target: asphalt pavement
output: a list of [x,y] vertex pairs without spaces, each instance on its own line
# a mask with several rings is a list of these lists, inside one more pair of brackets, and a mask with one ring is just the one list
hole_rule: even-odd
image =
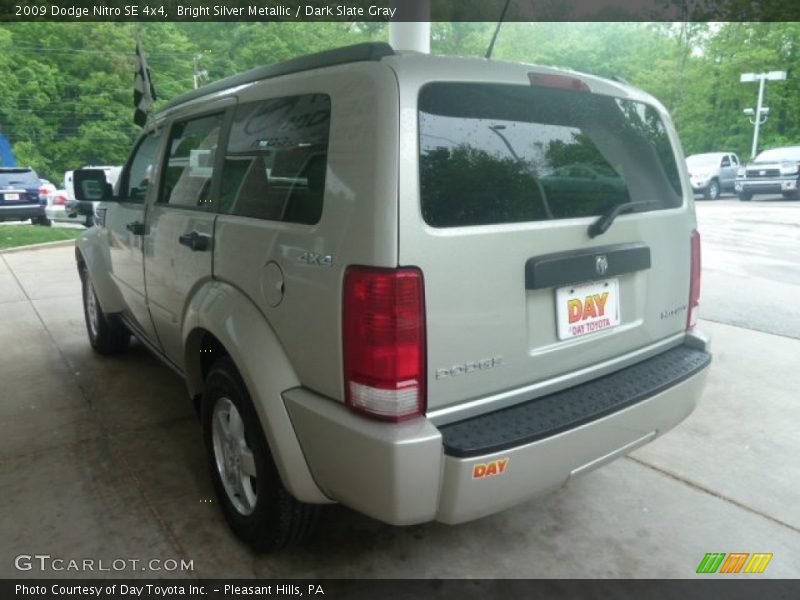
[[717,201],[696,201],[698,225],[701,234],[703,269],[699,318],[800,339],[800,201],[786,201],[781,197],[757,196],[751,202],[741,202],[734,196],[725,196]]

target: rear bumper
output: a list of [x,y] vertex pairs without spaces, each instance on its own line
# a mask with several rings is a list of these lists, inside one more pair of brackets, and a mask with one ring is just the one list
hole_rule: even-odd
[[26,205],[0,205],[0,221],[11,220],[26,220],[32,218],[44,216],[45,214],[44,206],[39,204],[30,204]]
[[702,337],[688,336],[686,344],[627,368],[567,390],[492,413],[437,428],[425,417],[398,424],[376,422],[354,414],[342,405],[300,387],[284,393],[284,399],[305,456],[317,484],[328,497],[385,522],[403,525],[435,520],[455,524],[488,515],[559,488],[570,480],[648,443],[686,418],[694,410],[704,384],[710,359]]

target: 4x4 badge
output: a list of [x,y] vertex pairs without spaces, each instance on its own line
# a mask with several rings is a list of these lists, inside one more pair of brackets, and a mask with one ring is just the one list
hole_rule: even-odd
[[317,253],[306,251],[297,258],[298,262],[311,266],[316,266],[331,267],[332,265],[333,259],[331,255],[322,255]]
[[607,272],[608,268],[608,258],[604,255],[598,255],[595,260],[595,270],[598,275],[603,275]]

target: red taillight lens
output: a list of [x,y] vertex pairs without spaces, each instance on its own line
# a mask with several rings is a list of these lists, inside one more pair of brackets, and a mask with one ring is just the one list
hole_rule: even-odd
[[691,269],[690,288],[687,323],[687,329],[693,328],[697,322],[697,313],[699,305],[701,276],[701,243],[699,231],[693,230],[691,237]]
[[425,317],[422,273],[416,268],[386,269],[351,267],[345,272],[343,306],[343,342],[346,403],[353,409],[386,420],[400,420],[423,414],[426,406],[425,373]]
[[577,77],[556,74],[540,73],[529,73],[528,75],[531,85],[543,87],[566,89],[574,91],[589,92],[591,91],[588,85],[582,80]]
[[67,195],[57,194],[54,199],[53,203],[55,204],[53,205],[66,205],[67,201]]

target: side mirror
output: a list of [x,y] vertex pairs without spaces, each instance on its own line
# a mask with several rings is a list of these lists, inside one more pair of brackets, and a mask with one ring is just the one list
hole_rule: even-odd
[[113,189],[112,185],[107,182],[104,170],[100,169],[80,169],[73,172],[73,187],[76,199],[82,201],[105,201],[114,200]]

